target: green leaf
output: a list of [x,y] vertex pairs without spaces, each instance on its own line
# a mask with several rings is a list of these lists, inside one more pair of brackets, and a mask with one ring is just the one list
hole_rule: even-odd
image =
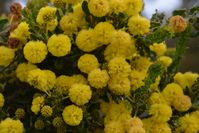
[[88,8],[88,2],[86,1],[85,0],[82,4],[82,9],[86,15],[87,16],[91,15],[90,14],[90,12]]
[[173,16],[179,15],[182,16],[186,16],[187,10],[185,9],[180,9],[182,10],[177,10],[173,11]]
[[0,22],[0,27],[1,29],[9,22],[8,19],[1,19]]
[[199,11],[199,6],[196,6],[190,9],[190,14],[197,14]]

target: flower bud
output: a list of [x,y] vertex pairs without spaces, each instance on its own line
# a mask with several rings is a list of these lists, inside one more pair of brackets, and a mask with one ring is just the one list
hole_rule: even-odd
[[185,19],[181,16],[177,15],[178,16],[174,16],[169,19],[169,26],[174,32],[179,33],[185,31],[187,27],[187,23]]

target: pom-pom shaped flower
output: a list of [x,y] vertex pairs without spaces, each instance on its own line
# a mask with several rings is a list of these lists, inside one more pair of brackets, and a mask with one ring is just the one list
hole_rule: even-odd
[[2,93],[0,93],[0,107],[1,109],[4,105],[4,101],[5,103],[4,97]]
[[30,36],[31,33],[29,31],[29,25],[25,22],[21,22],[15,30],[10,34],[10,38],[15,38],[20,41],[24,43],[25,43]]
[[172,111],[171,107],[165,104],[155,104],[151,105],[151,106],[149,110],[149,113],[152,115],[152,119],[157,122],[168,122],[166,121],[170,120],[170,118],[172,115]]
[[168,104],[172,105],[172,104],[174,100],[178,95],[182,95],[183,94],[183,90],[178,84],[172,83],[170,84],[168,84],[164,89],[162,93],[162,94],[167,102],[168,102]]
[[23,118],[24,118],[25,114],[25,113],[24,109],[20,108],[16,108],[18,109],[15,111],[15,114],[16,118],[20,119]]
[[56,13],[57,9],[55,7],[45,6],[47,7],[42,7],[39,12],[36,19],[37,23],[42,26],[46,26],[47,29],[51,31],[52,31],[56,28],[58,21],[57,23]]
[[137,117],[132,117],[134,118],[131,118],[127,120],[126,120],[125,124],[125,128],[127,131],[131,129],[129,128],[136,127],[142,127],[143,125],[142,120]]
[[178,95],[174,100],[173,105],[176,110],[183,112],[189,110],[192,105],[190,97],[185,95]]
[[142,35],[148,33],[150,29],[150,21],[147,19],[141,16],[132,16],[128,21],[128,28],[131,34],[136,35]]
[[124,124],[119,121],[114,121],[110,122],[110,123],[105,125],[105,127],[104,132],[107,133],[125,133],[125,130],[123,126],[123,125]]
[[103,45],[105,44],[106,45],[110,43],[112,36],[115,30],[114,26],[111,24],[107,22],[101,22],[97,24],[94,29],[95,38],[97,39],[98,43],[99,43]]
[[32,70],[37,69],[37,66],[34,65],[29,63],[28,64],[26,63],[22,63],[18,65],[16,71],[16,75],[18,79],[22,82],[27,82],[27,77],[28,77],[27,73]]
[[31,41],[27,43],[24,48],[23,52],[25,57],[29,62],[34,64],[36,63],[40,63],[46,58],[47,54],[48,53],[46,44],[41,41]]
[[198,120],[197,118],[191,115],[187,114],[186,115],[180,118],[179,121],[180,127],[179,127],[181,130],[182,131],[185,133],[197,133],[199,131],[199,127]]
[[91,14],[97,17],[101,17],[105,16],[109,13],[110,9],[109,1],[107,0],[90,0],[88,4],[88,7]]
[[172,58],[171,58],[167,56],[162,56],[158,58],[158,61],[166,68],[170,66],[172,62]]
[[165,51],[166,53],[167,48],[166,44],[163,42],[164,43],[161,43],[157,44],[159,43],[154,43],[154,44],[150,46],[150,50],[154,52],[159,56],[164,55]]
[[109,81],[108,86],[110,91],[116,95],[125,95],[129,94],[131,88],[130,84],[130,80],[126,77],[118,76],[120,75],[116,75],[112,77],[111,78]]
[[13,60],[15,55],[15,51],[12,49],[8,48],[4,46],[0,46],[0,66],[4,66],[5,67],[9,65]]
[[93,70],[89,73],[88,78],[89,84],[93,87],[97,89],[102,89],[102,88],[107,86],[109,80],[109,76],[106,70],[95,69]]
[[147,72],[142,71],[132,70],[130,74],[130,78],[132,89],[133,90],[135,90],[144,85],[144,79],[145,79],[147,74],[145,73]]
[[53,126],[57,128],[59,128],[63,126],[64,125],[64,121],[63,121],[62,117],[55,117],[52,122]]
[[83,51],[86,52],[90,52],[94,50],[100,46],[97,44],[97,42],[94,37],[94,30],[83,30],[79,32],[76,38],[76,43],[78,48]]
[[28,80],[27,78],[28,83],[41,91],[48,93],[48,91],[52,89],[54,86],[56,81],[56,77],[54,73],[51,71],[47,70],[33,69],[35,70],[31,70],[28,74]]
[[68,94],[71,101],[77,105],[78,105],[80,106],[85,104],[88,103],[91,98],[92,94],[92,92],[90,86],[81,84],[74,84],[69,90],[69,94]]
[[125,12],[129,7],[129,3],[128,2],[130,1],[126,0],[109,0],[110,4],[110,6],[111,12],[120,13],[121,12]]
[[145,129],[147,133],[172,133],[171,130],[171,128],[170,128],[168,123],[164,122],[163,123],[159,123],[155,122],[149,118],[150,119],[144,119],[143,121],[144,125],[144,129]]
[[116,57],[114,58],[113,59],[109,61],[108,66],[109,74],[113,77],[115,75],[120,75],[124,77],[125,77],[129,76],[131,71],[131,67],[125,59],[126,58]]
[[148,69],[152,63],[149,58],[140,56],[136,56],[137,57],[133,58],[133,61],[131,63],[132,69],[136,69],[134,70],[140,71],[147,72]]
[[60,57],[67,55],[71,50],[71,43],[70,38],[66,35],[61,34],[59,35],[54,35],[49,38],[47,46],[48,48],[48,50],[53,56]]
[[32,102],[31,110],[33,113],[38,114],[41,108],[44,104],[44,97],[42,96],[38,96],[34,98]]
[[35,121],[34,125],[35,129],[40,130],[42,130],[45,126],[45,124],[43,120],[39,119]]
[[127,12],[128,16],[134,16],[139,14],[143,8],[144,2],[143,4],[143,0],[127,0],[128,2],[128,6],[129,6],[126,12]]
[[41,112],[42,116],[47,117],[48,117],[52,116],[53,110],[50,106],[46,105],[42,107]]
[[66,107],[65,107],[62,114],[64,120],[66,124],[70,125],[71,126],[76,126],[80,124],[83,118],[83,113],[82,109],[74,105],[70,105]]
[[99,67],[99,63],[97,59],[94,55],[89,54],[85,54],[81,56],[78,61],[78,68],[79,68],[81,72],[88,73],[95,69]]
[[152,105],[153,104],[167,104],[167,103],[162,94],[160,93],[158,93],[154,92],[154,94],[153,92],[149,99],[149,103]]
[[187,27],[187,23],[185,19],[181,16],[177,15],[178,16],[172,16],[169,20],[169,27],[170,27],[172,31],[177,32],[177,33],[185,31]]
[[73,33],[78,31],[79,21],[78,23],[78,18],[73,14],[70,14],[63,16],[60,21],[60,23],[59,23],[61,28],[67,35],[71,35]]
[[135,40],[132,38],[131,38],[130,34],[127,33],[127,32],[120,30],[115,32],[114,32],[110,41],[110,45],[107,46],[104,52],[105,59],[108,61],[115,57],[122,57],[124,58],[131,59],[136,52],[135,44]]
[[6,118],[6,119],[1,121],[0,126],[0,133],[23,133],[23,127],[24,129],[23,124],[22,122],[18,120],[14,120],[10,118]]

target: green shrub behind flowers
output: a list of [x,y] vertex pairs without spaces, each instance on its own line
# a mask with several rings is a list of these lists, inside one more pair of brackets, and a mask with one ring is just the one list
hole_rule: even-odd
[[[184,10],[176,10],[168,20],[164,18],[164,14],[156,12],[150,20],[144,17],[140,13],[143,8],[144,4],[142,0],[59,0],[45,1],[32,0],[28,1],[27,5],[23,10],[19,4],[15,3],[11,6],[11,12],[8,19],[4,19],[0,20],[1,29],[0,48],[0,92],[0,120],[0,133],[44,132],[73,133],[104,133],[169,133],[173,132],[180,133],[197,133],[199,130],[199,75],[196,73],[188,72],[184,73],[178,72],[179,65],[188,43],[191,38],[198,36],[198,6]],[[166,39],[172,39],[177,40],[175,52],[171,53],[167,48]]]

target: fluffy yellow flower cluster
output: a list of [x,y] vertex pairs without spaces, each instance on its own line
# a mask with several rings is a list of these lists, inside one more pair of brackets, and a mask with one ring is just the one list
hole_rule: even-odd
[[8,48],[4,46],[0,46],[0,66],[4,66],[5,67],[9,65],[13,60],[15,56],[15,51],[12,49]]
[[1,109],[4,105],[4,101],[5,103],[4,97],[2,93],[0,93],[0,107]]
[[22,122],[18,120],[14,120],[10,118],[6,118],[6,119],[1,121],[0,124],[0,133],[23,133],[24,129]]

